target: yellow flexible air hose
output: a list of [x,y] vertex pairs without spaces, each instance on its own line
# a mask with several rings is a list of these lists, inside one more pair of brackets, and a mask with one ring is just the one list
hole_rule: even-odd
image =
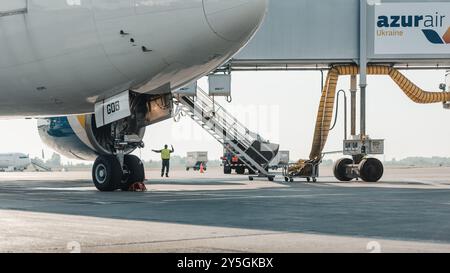
[[[334,66],[329,72],[323,89],[319,107],[310,158],[309,162],[319,162],[322,156],[322,152],[326,143],[329,133],[334,110],[336,90],[339,76],[352,75],[359,75],[359,67],[355,65],[347,65],[345,66]],[[411,100],[417,103],[423,104],[440,103],[450,101],[450,93],[446,92],[427,92],[418,87],[396,69],[388,66],[368,66],[367,71],[367,75],[389,75],[393,80]],[[299,160],[296,165],[290,168],[290,172],[300,172],[307,164],[309,160]]]

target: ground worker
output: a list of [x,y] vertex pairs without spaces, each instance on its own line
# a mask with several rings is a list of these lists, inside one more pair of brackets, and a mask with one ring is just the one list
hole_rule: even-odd
[[170,160],[171,154],[172,153],[174,153],[174,149],[172,144],[171,146],[171,150],[168,149],[168,145],[165,145],[163,150],[152,150],[153,152],[162,154],[161,155],[162,163],[161,177],[163,177],[165,172],[166,177],[169,177]]

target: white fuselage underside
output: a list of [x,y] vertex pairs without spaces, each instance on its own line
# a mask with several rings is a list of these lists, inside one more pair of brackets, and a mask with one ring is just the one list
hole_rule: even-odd
[[77,114],[93,112],[95,101],[126,90],[154,94],[170,92],[212,71],[230,58],[247,43],[260,24],[265,12],[266,0],[152,0],[28,0],[26,10],[7,14],[8,4],[19,0],[1,0],[0,13],[0,116],[40,116]]

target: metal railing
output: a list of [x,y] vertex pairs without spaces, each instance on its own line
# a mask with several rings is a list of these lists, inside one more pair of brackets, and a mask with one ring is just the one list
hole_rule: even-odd
[[[190,114],[192,119],[196,122],[221,143],[222,143],[227,150],[235,155],[245,163],[248,168],[256,172],[258,171],[263,174],[267,174],[266,168],[272,159],[268,159],[252,145],[258,140],[261,144],[261,150],[273,151],[270,147],[265,144],[266,141],[257,134],[253,133],[236,118],[232,115],[223,107],[219,104],[204,91],[199,87],[195,99],[191,97],[175,96],[175,101],[182,105],[182,109],[186,114]],[[258,163],[247,153],[250,151],[257,155],[263,163]]]

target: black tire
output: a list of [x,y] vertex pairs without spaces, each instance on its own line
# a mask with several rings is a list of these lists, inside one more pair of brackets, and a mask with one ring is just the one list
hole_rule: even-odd
[[139,182],[144,182],[145,180],[145,170],[144,166],[142,162],[137,156],[131,155],[125,155],[124,160],[124,167],[128,172],[128,174],[122,177],[121,184],[120,182],[120,187],[122,191],[127,191],[130,187],[133,184]]
[[361,179],[366,182],[378,182],[382,177],[384,173],[384,169],[383,165],[381,161],[375,158],[367,158],[362,161],[359,166],[359,170]]
[[118,189],[120,185],[122,178],[122,169],[119,162],[115,156],[111,155],[103,155],[98,157],[94,163],[92,170],[92,174],[93,180],[95,186],[99,191],[106,192],[114,191]]
[[190,169],[191,168],[186,168],[186,171],[189,171]]
[[269,178],[268,176],[268,180],[271,182],[275,181],[274,180],[274,177],[270,176]]
[[335,163],[333,170],[334,175],[337,180],[344,182],[348,182],[352,180],[353,178],[347,176],[346,173],[346,166],[352,164],[353,164],[353,160],[348,158],[342,158]]
[[224,174],[231,174],[232,173],[232,169],[231,166],[224,166]]
[[236,173],[240,175],[246,174],[245,173],[245,167],[241,166],[238,166],[236,169]]

